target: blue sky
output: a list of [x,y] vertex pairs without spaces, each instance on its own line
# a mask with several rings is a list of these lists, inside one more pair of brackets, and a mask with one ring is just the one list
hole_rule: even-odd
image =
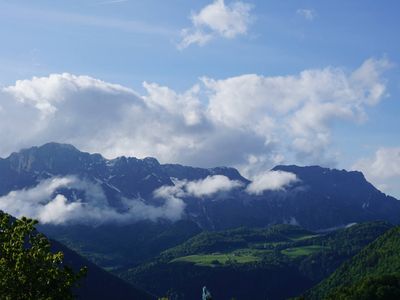
[[[385,1],[385,6],[376,1],[336,1],[329,4],[318,1],[253,1],[252,20],[247,35],[228,40],[215,40],[203,47],[191,47],[180,52],[175,46],[179,41],[181,29],[190,26],[189,13],[199,10],[212,1],[124,1],[120,2],[94,1],[7,1],[1,0],[1,27],[0,32],[4,46],[0,49],[2,68],[1,84],[10,84],[16,80],[34,75],[46,75],[52,72],[68,72],[95,76],[110,81],[140,88],[142,80],[158,82],[179,89],[188,88],[198,77],[206,75],[219,78],[248,73],[259,73],[271,75],[282,75],[298,72],[305,69],[323,67],[330,65],[354,68],[367,58],[387,55],[390,60],[396,62],[400,52],[396,31],[399,26],[397,1]],[[295,12],[302,8],[314,10],[316,15],[311,22]],[[398,91],[399,79],[393,83]]]
[[[399,139],[400,123],[398,116],[400,109],[400,44],[398,36],[400,5],[398,1],[211,1],[161,0],[133,1],[82,0],[54,1],[0,1],[0,85],[6,96],[32,103],[43,114],[43,107],[54,107],[47,115],[59,113],[58,120],[72,119],[81,124],[75,112],[71,115],[65,115],[86,106],[71,99],[88,99],[94,95],[64,93],[67,89],[64,84],[82,82],[82,74],[106,84],[113,83],[133,90],[118,90],[118,99],[128,98],[131,92],[148,106],[164,109],[150,112],[148,118],[157,118],[161,113],[164,124],[176,124],[181,116],[171,116],[170,107],[188,107],[183,116],[186,129],[180,134],[173,125],[160,136],[153,136],[146,145],[137,146],[138,135],[147,133],[145,129],[131,136],[132,127],[137,127],[135,121],[111,124],[121,139],[103,146],[83,135],[81,140],[71,134],[74,130],[61,123],[53,124],[61,131],[49,130],[42,115],[37,117],[41,124],[22,123],[37,130],[17,143],[11,140],[3,150],[2,156],[21,147],[45,142],[58,136],[61,142],[72,142],[84,150],[101,152],[109,156],[125,154],[140,156],[153,155],[164,161],[173,161],[203,166],[226,164],[238,167],[249,176],[270,167],[275,163],[320,164],[335,167],[362,170],[370,180],[389,193],[400,197],[400,143]],[[244,120],[253,114],[239,116],[237,111],[228,110],[238,102],[230,102],[234,96],[241,101],[248,101],[255,112],[272,109],[262,104],[262,96],[253,91],[235,91],[235,85],[248,84],[268,78],[258,92],[267,94],[271,88],[269,79],[296,77],[304,71],[317,70],[321,73],[310,75],[312,80],[319,79],[327,68],[331,70],[329,82],[333,87],[321,92],[318,86],[311,86],[309,93],[303,91],[307,84],[299,84],[299,102],[283,113],[276,106],[268,121],[261,116],[254,117],[257,129],[252,131]],[[367,99],[349,106],[346,96],[329,100],[332,105],[319,112],[317,103],[324,103],[326,95],[340,88],[345,94],[349,84],[352,95],[360,95],[379,85],[384,85],[384,91],[372,101]],[[373,66],[364,72],[369,79],[355,82],[351,75],[370,59],[374,60]],[[194,152],[220,149],[222,144],[226,153],[211,160]],[[271,86],[275,94],[280,94],[282,89],[292,89],[290,82]],[[16,84],[16,80],[29,80],[21,87],[32,92],[28,95],[23,94]],[[183,46],[184,38],[193,38],[194,34],[202,35],[203,43],[199,39]],[[286,122],[292,126],[289,132],[273,129]],[[58,100],[51,97],[70,100],[71,106],[57,106]],[[311,113],[314,123],[296,121],[295,116],[307,118]],[[51,82],[49,75],[67,73],[77,77],[54,77]],[[214,12],[218,7],[226,13],[226,21]],[[114,104],[96,113],[103,114],[112,109],[118,115]],[[14,107],[15,119],[24,118],[21,110]],[[107,94],[95,95],[114,101],[115,93]],[[48,79],[38,83],[30,80],[35,76]],[[200,79],[205,77],[216,82],[207,85]],[[243,155],[230,151],[230,147],[241,149]],[[196,85],[199,90],[188,96],[188,91]],[[291,142],[301,138],[301,149]],[[252,146],[235,146],[239,140]],[[257,78],[241,78],[246,74],[255,74]],[[257,104],[251,104],[252,99],[242,95],[258,98]],[[315,150],[305,149],[304,142],[309,143]],[[264,101],[281,101],[271,96]],[[169,142],[164,139],[168,134],[173,136]],[[231,85],[228,78],[238,78]],[[150,148],[155,142],[159,150]],[[143,81],[155,86],[143,86]],[[188,138],[190,134],[196,135],[195,139]],[[298,135],[289,135],[298,129]],[[312,99],[317,92],[320,98]],[[152,123],[147,126],[164,126]],[[345,104],[347,111],[340,111]],[[311,144],[320,138],[319,144]],[[226,141],[219,145],[216,140]],[[376,68],[379,75],[373,76]],[[347,81],[341,85],[337,81]]]

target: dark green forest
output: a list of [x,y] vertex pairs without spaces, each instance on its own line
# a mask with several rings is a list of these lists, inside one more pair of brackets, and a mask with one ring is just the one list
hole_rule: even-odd
[[[351,299],[400,299],[389,295],[398,295],[399,291],[400,259],[400,227],[395,227],[388,231],[362,250],[351,259],[347,261],[342,265],[330,276],[306,294],[306,297],[312,299],[320,299],[326,297],[335,298],[335,295],[353,295]],[[370,298],[356,298],[360,295],[362,295],[364,290]],[[384,295],[390,298],[383,298]]]

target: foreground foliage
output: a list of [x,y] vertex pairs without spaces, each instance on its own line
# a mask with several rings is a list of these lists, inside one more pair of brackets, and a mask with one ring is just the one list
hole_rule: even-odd
[[52,253],[49,240],[43,235],[37,232],[35,228],[37,221],[25,218],[19,219],[14,219],[7,214],[1,213],[0,218],[0,291],[1,299],[13,300],[24,299],[33,299],[37,300],[44,299],[48,300],[55,299],[73,299],[72,289],[86,272],[85,267],[76,273],[67,266],[63,265],[63,252]]

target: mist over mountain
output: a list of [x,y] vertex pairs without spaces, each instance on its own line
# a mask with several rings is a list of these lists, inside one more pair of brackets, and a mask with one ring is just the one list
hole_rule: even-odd
[[43,224],[61,225],[66,224],[81,224],[98,226],[102,224],[113,223],[124,225],[146,220],[175,222],[179,220],[191,220],[202,228],[217,229],[230,228],[244,225],[253,226],[264,226],[272,224],[289,223],[316,230],[345,225],[351,223],[375,220],[383,220],[398,223],[400,219],[400,203],[394,198],[383,194],[365,179],[361,172],[322,168],[318,166],[305,167],[280,165],[252,181],[245,178],[234,168],[220,167],[206,169],[172,164],[161,164],[154,158],[139,159],[130,157],[119,157],[111,160],[103,158],[100,154],[91,154],[80,151],[71,145],[54,143],[49,143],[39,147],[34,147],[12,154],[7,158],[0,160],[0,209],[19,217],[23,215],[39,219]]

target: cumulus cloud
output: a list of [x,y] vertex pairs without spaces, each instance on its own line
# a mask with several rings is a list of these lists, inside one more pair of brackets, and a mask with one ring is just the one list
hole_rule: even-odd
[[395,196],[400,199],[400,147],[380,147],[375,153],[373,157],[363,158],[358,161],[353,165],[353,169],[362,171],[368,180],[378,187],[378,188],[387,193]]
[[183,49],[193,44],[197,44],[201,46],[207,43],[215,37],[221,37],[229,39],[235,38],[236,36],[246,34],[251,20],[250,12],[252,8],[250,4],[239,1],[233,2],[227,5],[224,0],[215,0],[214,2],[204,7],[197,13],[192,13],[191,17],[192,27],[183,29],[181,33],[182,37],[182,41],[179,43],[178,48]]
[[286,187],[295,182],[299,180],[296,175],[292,173],[283,171],[269,171],[258,175],[254,177],[252,182],[246,187],[246,192],[250,194],[261,195],[265,191],[275,191],[282,190]]
[[313,21],[316,16],[316,12],[312,9],[308,9],[302,8],[297,10],[296,13],[304,18],[309,21]]
[[349,74],[342,69],[329,67],[322,69],[306,70],[297,75],[268,77],[252,74],[218,80],[203,78],[204,85],[211,91],[209,100],[208,111],[213,120],[223,124],[227,127],[249,132],[263,140],[265,145],[270,147],[287,142],[283,140],[282,136],[289,136],[293,142],[288,145],[300,161],[322,164],[331,164],[334,159],[325,151],[331,140],[331,124],[336,120],[354,120],[361,122],[366,119],[365,107],[376,105],[381,101],[385,93],[385,83],[381,76],[384,70],[390,67],[390,63],[386,59],[380,60],[368,59],[357,69]]
[[155,156],[162,162],[171,162],[206,167],[221,165],[238,167],[247,176],[256,174],[295,157],[295,163],[332,165],[335,161],[334,152],[330,150],[332,124],[338,121],[363,122],[367,120],[366,108],[376,105],[384,98],[386,85],[382,74],[391,64],[385,59],[368,59],[360,67],[353,71],[330,67],[302,71],[298,74],[282,76],[268,76],[250,74],[221,79],[203,77],[186,91],[180,92],[155,83],[144,83],[145,92],[142,96],[129,88],[89,77],[66,74],[53,74],[49,76],[18,81],[14,85],[0,89],[0,137],[2,144],[0,155],[4,156],[19,149],[52,141],[70,143],[82,150],[90,152],[99,152],[109,158],[123,155],[140,157]]
[[[81,180],[74,176],[57,177],[44,180],[34,187],[27,189],[12,191],[8,194],[0,198],[0,209],[18,218],[24,216],[36,219],[45,224],[82,223],[96,225],[109,222],[126,223],[135,222],[141,220],[150,220],[167,219],[175,221],[181,218],[184,211],[185,203],[180,199],[168,196],[163,198],[165,200],[163,204],[159,206],[155,206],[144,203],[141,199],[132,199],[122,198],[123,208],[117,209],[110,205],[100,185],[85,180]],[[79,198],[73,192],[69,199],[59,189],[74,189],[85,193],[84,199]]]

